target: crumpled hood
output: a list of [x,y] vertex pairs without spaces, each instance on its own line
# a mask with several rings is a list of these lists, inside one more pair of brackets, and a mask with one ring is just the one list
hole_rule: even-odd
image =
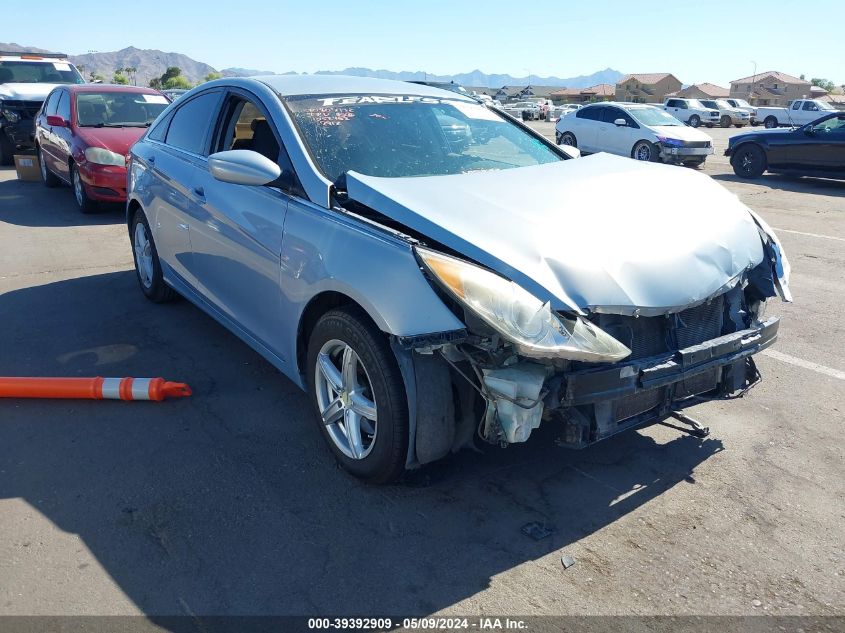
[[673,312],[705,300],[735,285],[743,273],[763,260],[762,237],[748,209],[737,198],[707,176],[690,169],[640,162],[603,153],[584,158],[522,168],[444,176],[405,178],[383,178],[347,173],[348,196],[511,279],[556,308],[645,315]]
[[0,86],[0,99],[39,101],[45,100],[49,93],[60,84],[32,83],[5,83]]

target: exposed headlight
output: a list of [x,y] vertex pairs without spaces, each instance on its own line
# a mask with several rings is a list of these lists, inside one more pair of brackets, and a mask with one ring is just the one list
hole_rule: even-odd
[[551,311],[549,303],[544,303],[517,284],[480,267],[440,253],[417,247],[417,253],[427,268],[439,283],[460,302],[506,339],[515,345],[518,351],[525,356],[543,358],[559,358],[590,362],[614,362],[629,356],[631,351],[618,341],[581,317],[563,318]]
[[667,146],[674,147],[679,147],[684,145],[684,141],[677,139],[666,137],[661,136],[657,136],[657,139],[662,143]]
[[20,114],[12,110],[6,108],[2,108],[1,112],[3,117],[11,123],[16,123],[20,121]]
[[122,155],[103,148],[95,147],[89,147],[84,152],[86,159],[91,162],[97,164],[104,165],[125,166],[125,157]]

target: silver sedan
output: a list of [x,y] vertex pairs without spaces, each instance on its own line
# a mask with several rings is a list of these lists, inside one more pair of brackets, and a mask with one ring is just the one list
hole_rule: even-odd
[[[310,394],[319,428],[339,462],[353,474],[371,482],[393,481],[404,472],[478,441],[499,445],[525,441],[540,423],[557,425],[563,445],[582,447],[643,423],[655,422],[701,399],[721,397],[749,388],[758,378],[751,356],[776,341],[779,320],[762,316],[767,298],[789,299],[789,266],[772,231],[733,196],[704,175],[602,154],[580,159],[576,148],[558,147],[516,121],[468,97],[422,85],[354,77],[274,76],[211,81],[193,89],[167,108],[130,152],[127,217],[140,289],[151,301],[164,302],[181,295],[215,318]],[[627,191],[624,205],[603,203],[613,191]]]

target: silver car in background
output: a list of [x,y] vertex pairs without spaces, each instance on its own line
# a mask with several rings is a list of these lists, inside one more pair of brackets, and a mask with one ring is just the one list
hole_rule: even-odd
[[[778,295],[789,301],[788,265],[772,230],[732,195],[703,174],[601,154],[584,159],[471,98],[427,86],[384,80],[334,76],[276,76],[223,79],[202,84],[171,104],[130,152],[127,219],[140,289],[156,303],[183,295],[231,330],[309,394],[320,429],[339,462],[354,475],[382,483],[480,440],[499,445],[525,441],[542,420],[557,427],[562,445],[581,448],[629,428],[656,421],[701,399],[718,398],[750,388],[759,378],[751,356],[776,341],[779,319],[763,317],[766,299]],[[660,191],[659,196],[628,196],[624,205],[597,204],[603,191]]]

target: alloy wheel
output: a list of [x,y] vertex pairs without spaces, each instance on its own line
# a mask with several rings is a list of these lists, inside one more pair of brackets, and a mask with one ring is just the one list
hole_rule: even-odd
[[365,366],[356,352],[346,343],[337,339],[333,339],[326,342],[319,351],[315,368],[315,385],[317,403],[323,423],[331,440],[342,453],[351,459],[360,460],[366,458],[374,447],[378,429],[378,413],[371,382]]
[[640,143],[635,150],[634,157],[638,160],[647,162],[651,160],[652,155],[651,148],[645,143]]
[[136,224],[134,238],[134,249],[136,260],[139,279],[144,287],[148,289],[152,286],[153,278],[153,263],[151,243],[147,234],[146,229],[143,223],[140,222]]
[[73,187],[76,199],[80,207],[84,207],[85,203],[83,185],[77,169],[73,168],[72,170],[73,176]]

